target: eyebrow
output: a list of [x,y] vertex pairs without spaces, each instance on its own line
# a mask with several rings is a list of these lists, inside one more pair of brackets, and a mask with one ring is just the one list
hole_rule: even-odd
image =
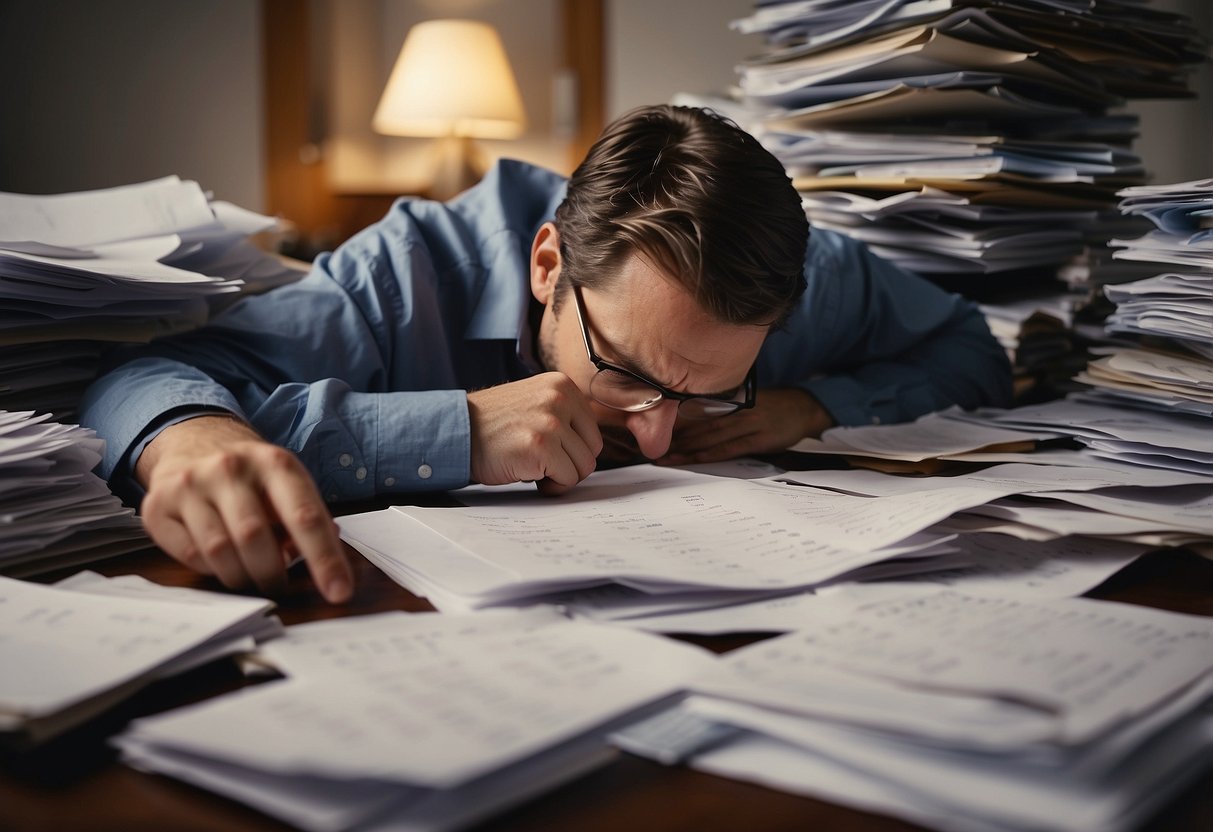
[[[659,387],[673,391],[685,396],[724,399],[731,398],[744,388],[749,375],[748,368],[746,375],[739,384],[721,392],[689,392],[677,391],[667,385],[656,382],[653,373],[643,370],[639,363],[628,357],[616,357],[610,360],[600,356],[603,362],[642,377],[647,383],[657,383]],[[603,344],[601,333],[594,333],[594,327],[591,321],[583,320],[582,324],[590,335],[597,335],[600,342],[593,345],[600,349]],[[614,344],[610,339],[606,339],[606,344],[614,352],[616,348]],[[579,297],[574,300],[584,313],[584,306]],[[577,291],[580,287],[575,286],[572,291]]]
[[[668,385],[659,385],[685,396],[725,399],[732,397],[744,388],[749,373],[748,368],[746,376],[738,385],[721,392],[690,392],[678,391]],[[648,381],[655,381],[652,374],[641,370],[635,362],[625,358],[621,358],[610,361],[604,358],[603,361],[614,366],[627,370],[642,377]]]

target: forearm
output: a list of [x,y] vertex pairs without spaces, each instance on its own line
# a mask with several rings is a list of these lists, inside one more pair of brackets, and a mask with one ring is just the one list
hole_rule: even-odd
[[913,420],[926,413],[951,407],[1009,406],[1011,399],[1011,371],[1005,352],[990,334],[980,314],[975,312],[908,349],[895,359],[869,361],[849,371],[834,373],[802,383],[801,387],[813,395],[840,425],[855,425],[891,423]]

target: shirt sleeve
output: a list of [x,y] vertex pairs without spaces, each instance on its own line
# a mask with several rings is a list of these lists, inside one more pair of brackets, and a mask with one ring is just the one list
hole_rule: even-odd
[[193,415],[224,411],[247,421],[264,439],[294,451],[313,476],[323,496],[330,501],[365,499],[382,492],[452,489],[468,483],[470,440],[466,393],[456,382],[446,344],[463,334],[452,308],[462,308],[457,289],[441,286],[425,247],[411,237],[408,218],[395,208],[389,218],[363,232],[332,255],[322,255],[304,281],[241,301],[203,329],[137,349],[124,349],[111,361],[114,368],[89,387],[82,405],[82,421],[108,441],[100,472],[118,492],[138,500],[141,491],[133,480],[134,454],[165,428]]
[[831,231],[813,229],[806,265],[807,292],[783,328],[769,338],[760,361],[760,384],[767,386],[797,385],[815,397],[840,426],[902,422],[945,407],[1008,406],[1011,400],[1011,371],[1007,356],[991,333],[977,306],[871,253],[863,244]]

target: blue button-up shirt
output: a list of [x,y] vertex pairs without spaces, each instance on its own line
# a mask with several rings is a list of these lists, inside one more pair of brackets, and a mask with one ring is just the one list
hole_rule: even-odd
[[[448,203],[402,198],[381,221],[361,232],[331,254],[321,255],[303,281],[237,303],[203,329],[118,353],[114,369],[90,386],[82,406],[82,422],[108,441],[100,472],[119,492],[138,498],[132,466],[145,444],[168,425],[202,412],[236,413],[268,440],[296,452],[328,500],[364,499],[379,493],[457,488],[469,481],[470,437],[466,392],[537,373],[529,324],[529,252],[534,235],[564,198],[565,178],[523,163],[503,160],[474,188]],[[902,422],[947,406],[1007,405],[1011,394],[1007,359],[975,306],[878,258],[847,237],[814,228],[804,263],[808,289],[784,327],[768,336],[758,359],[760,386],[800,386],[812,394],[841,425]]]

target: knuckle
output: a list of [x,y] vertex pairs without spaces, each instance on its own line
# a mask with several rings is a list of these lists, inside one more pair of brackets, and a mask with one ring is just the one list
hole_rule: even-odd
[[243,474],[245,467],[245,461],[242,455],[230,450],[225,450],[216,454],[211,463],[212,470],[226,478],[236,478]]
[[158,490],[155,486],[149,491],[148,498],[156,496],[159,505],[160,496],[167,491],[178,492],[188,490],[194,485],[195,477],[193,470],[189,468],[178,468],[165,473],[156,484],[162,486]]
[[293,471],[297,463],[295,456],[290,451],[275,445],[265,444],[260,453],[264,464],[272,470],[281,471]]
[[554,414],[549,413],[543,415],[538,421],[536,428],[536,434],[545,439],[560,431],[564,424],[563,420]]
[[263,533],[267,529],[267,525],[261,518],[248,517],[235,522],[233,530],[233,535],[238,546],[244,548],[255,542]]
[[203,565],[203,559],[201,551],[195,546],[190,545],[173,554],[178,561],[187,567],[195,571],[201,571]]
[[305,531],[316,531],[329,528],[330,519],[326,510],[314,504],[301,504],[292,508],[290,514],[293,525]]
[[213,560],[221,558],[228,554],[230,548],[228,539],[224,536],[218,535],[214,535],[201,542],[200,546],[203,556],[208,560]]

